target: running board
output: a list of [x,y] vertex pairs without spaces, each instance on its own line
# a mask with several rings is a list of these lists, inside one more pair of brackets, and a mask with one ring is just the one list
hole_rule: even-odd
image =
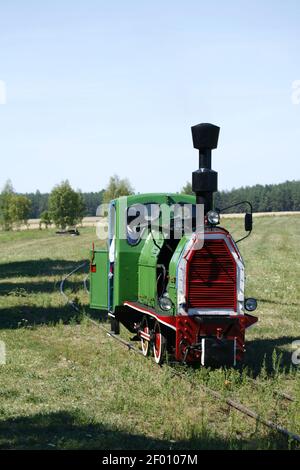
[[134,310],[149,316],[156,319],[157,321],[165,326],[170,328],[176,331],[176,317],[174,316],[165,316],[157,314],[157,313],[154,309],[150,307],[137,302],[126,301],[123,305],[133,309]]

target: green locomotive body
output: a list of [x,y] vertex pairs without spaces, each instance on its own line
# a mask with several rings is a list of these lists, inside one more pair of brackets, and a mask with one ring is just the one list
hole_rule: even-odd
[[[139,340],[145,357],[152,349],[157,363],[161,363],[165,358],[167,352],[179,362],[199,362],[203,365],[233,365],[243,357],[245,329],[256,322],[257,318],[246,312],[248,302],[249,310],[255,310],[255,299],[244,299],[244,264],[236,244],[227,230],[218,226],[210,215],[215,213],[212,209],[212,192],[216,190],[216,173],[210,169],[210,161],[205,152],[214,147],[207,136],[213,129],[205,125],[194,131],[194,146],[200,150],[200,169],[193,174],[193,186],[196,196],[178,194],[147,194],[124,197],[111,201],[109,208],[107,241],[104,249],[93,249],[91,255],[90,278],[90,307],[106,311],[111,319],[112,331],[118,335],[120,322],[134,334],[133,340]],[[197,225],[197,206],[202,206],[204,216],[202,225]],[[249,230],[249,217],[247,213],[246,218]],[[189,229],[184,231],[186,220]],[[200,142],[195,142],[199,136]]]

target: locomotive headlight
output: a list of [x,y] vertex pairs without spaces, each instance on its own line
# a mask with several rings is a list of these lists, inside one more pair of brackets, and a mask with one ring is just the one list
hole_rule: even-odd
[[208,222],[212,225],[216,225],[220,223],[220,216],[218,212],[213,210],[212,210],[208,212],[207,215]]
[[253,298],[247,298],[244,303],[245,307],[246,310],[251,312],[255,310],[256,310],[257,306],[257,300]]
[[171,310],[173,304],[171,300],[167,294],[164,294],[159,300],[159,305],[162,310],[167,311]]

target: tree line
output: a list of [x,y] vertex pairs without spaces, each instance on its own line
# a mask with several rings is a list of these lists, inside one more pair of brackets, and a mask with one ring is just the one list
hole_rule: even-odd
[[[278,184],[262,185],[248,186],[230,190],[228,191],[219,191],[214,196],[214,206],[221,209],[245,200],[251,202],[254,212],[266,212],[289,211],[300,211],[300,180],[296,181],[288,181]],[[182,190],[185,194],[193,194],[191,183],[187,183]],[[233,207],[229,212],[235,213],[243,211],[244,207]]]
[[[40,225],[47,227],[53,223],[62,229],[79,224],[84,216],[95,216],[97,208],[101,203],[106,203],[118,197],[133,194],[134,191],[128,179],[122,179],[115,175],[110,178],[107,188],[96,192],[83,193],[79,190],[75,191],[70,185],[68,181],[64,181],[60,184],[54,187],[51,193],[42,193],[38,190],[34,193],[22,194],[16,193],[10,181],[6,183],[0,195],[0,225],[3,230],[9,230],[27,223],[28,219],[40,219]],[[227,191],[219,191],[214,196],[214,206],[221,209],[245,200],[252,202],[254,212],[291,211],[300,211],[300,181],[287,181],[279,184],[247,186]],[[193,194],[191,183],[187,183],[180,191],[186,194]],[[242,212],[243,206],[231,208],[229,212]]]
[[83,217],[88,216],[95,216],[97,208],[102,202],[108,202],[112,199],[122,196],[133,194],[133,189],[130,183],[127,179],[122,179],[115,175],[110,178],[107,188],[98,192],[83,193],[79,190],[75,191],[71,186],[68,180],[64,181],[60,184],[55,186],[50,193],[42,194],[39,190],[35,193],[21,194],[16,193],[10,180],[7,181],[0,195],[0,227],[4,230],[10,230],[14,228],[19,228],[23,225],[27,225],[29,218],[40,219],[40,229],[44,225],[46,229],[51,223],[64,230],[68,227],[74,226],[82,221]]
[[[106,188],[96,192],[80,192],[84,207],[83,212],[83,217],[92,217],[96,215],[96,212],[99,205],[106,202],[106,203],[115,198],[125,195],[133,194],[133,189],[130,182],[127,178],[121,178],[117,175],[113,175],[110,179]],[[50,193],[42,193],[38,190],[34,193],[28,193],[24,194],[31,202],[28,218],[31,219],[39,219],[44,211],[48,211]]]
[[[244,200],[250,201],[255,212],[297,211],[300,211],[300,181],[288,181],[278,184],[248,186],[230,190],[217,192],[214,196],[215,206],[219,208],[223,208]],[[133,189],[130,183],[127,179],[121,179],[115,175],[110,180],[107,188],[97,192],[85,192],[81,193],[84,206],[84,216],[95,216],[97,208],[102,202],[108,202],[112,199],[121,195],[132,194]],[[29,217],[35,219],[40,218],[42,212],[48,209],[49,194],[37,191],[34,193],[24,194],[31,202]],[[188,183],[182,188],[182,192],[188,194],[193,194],[191,183]],[[244,209],[241,207],[232,208],[232,212],[239,212]]]
[[[31,204],[29,215],[28,219],[39,219],[44,211],[47,211],[49,202],[50,193],[42,193],[38,190],[34,193],[26,193],[25,196],[30,200]],[[97,207],[102,203],[105,191],[104,189],[98,192],[91,192],[87,193],[85,192],[81,192],[81,196],[83,201],[84,207],[84,216],[95,216]]]

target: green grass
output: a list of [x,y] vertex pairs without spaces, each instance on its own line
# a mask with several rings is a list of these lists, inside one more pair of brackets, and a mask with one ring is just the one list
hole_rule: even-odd
[[[0,448],[41,449],[228,449],[290,448],[291,444],[284,438],[203,393],[196,385],[202,383],[244,403],[268,418],[300,434],[299,389],[299,367],[291,365],[291,342],[300,338],[299,250],[300,218],[286,217],[256,218],[253,235],[240,244],[247,268],[247,296],[257,296],[259,323],[247,333],[247,350],[244,367],[234,370],[180,369],[183,378],[174,375],[174,366],[169,365],[159,368],[153,362],[128,351],[87,320],[88,314],[97,318],[97,312],[89,311],[87,294],[82,289],[83,274],[75,274],[66,286],[72,298],[76,297],[87,314],[79,315],[65,305],[58,289],[61,278],[89,255],[89,246],[95,238],[94,229],[82,228],[80,237],[59,237],[52,231],[27,231],[15,233],[0,233],[0,340],[5,341],[7,352],[7,364],[0,366]],[[297,401],[291,405],[273,395],[274,388],[294,394]],[[226,220],[226,226],[238,233],[241,220]],[[257,377],[265,385],[257,388],[249,381],[248,376]],[[128,337],[123,329],[122,336]]]

